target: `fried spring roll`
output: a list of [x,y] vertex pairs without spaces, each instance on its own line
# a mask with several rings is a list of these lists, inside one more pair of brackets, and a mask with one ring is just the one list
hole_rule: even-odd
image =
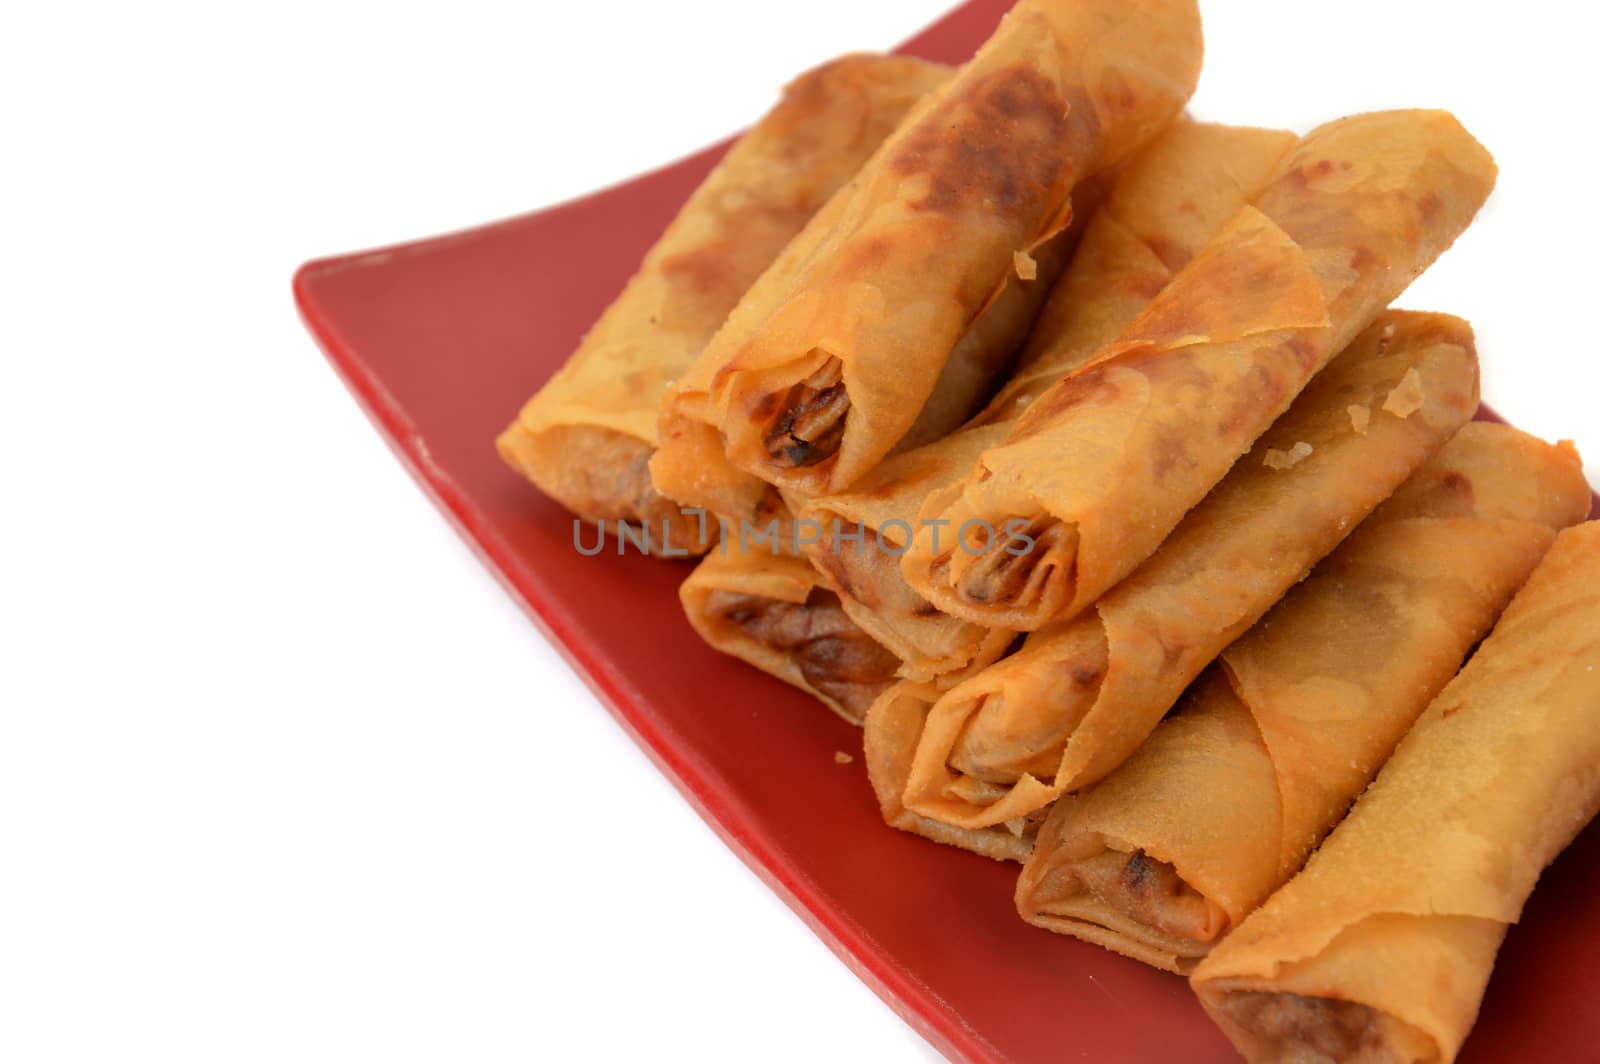
[[1430,705],[1375,780],[1300,873],[1230,934],[1193,973],[1191,982],[1206,1009],[1250,1061],[1315,1060],[1453,1061],[1475,1019],[1500,941],[1518,917],[1541,872],[1600,808],[1600,534],[1600,523],[1590,522],[1563,532],[1476,654]]
[[504,460],[568,509],[591,521],[625,520],[647,524],[651,547],[706,549],[700,523],[652,488],[647,464],[657,445],[658,408],[664,389],[697,357],[740,297],[815,212],[857,171],[917,99],[946,80],[950,68],[904,57],[853,55],[836,60],[796,78],[776,107],[735,144],[681,209],[617,300],[607,309],[573,355],[498,438]]
[[1024,861],[1032,849],[1039,818],[1024,818],[1006,825],[968,830],[914,814],[905,808],[902,797],[915,746],[929,708],[941,693],[938,687],[902,681],[889,688],[870,705],[864,720],[864,749],[868,775],[887,825],[998,860]]
[[1227,649],[1126,764],[1088,792],[1055,803],[1017,887],[1020,914],[1036,925],[1084,938],[1159,967],[1186,973],[1230,930],[1296,872],[1503,610],[1562,529],[1585,518],[1591,499],[1577,455],[1501,425],[1469,424],[1251,631]]
[[810,564],[794,554],[770,552],[731,542],[707,555],[680,588],[680,600],[693,627],[710,645],[815,696],[844,719],[859,725],[872,701],[893,683],[897,660],[845,617],[833,593],[820,585]]
[[[1447,112],[1402,111],[1363,115],[1328,124],[1306,137],[1265,192],[1222,230],[1114,343],[1029,405],[1002,446],[990,450],[961,483],[930,497],[901,568],[911,585],[943,610],[981,624],[1031,631],[1076,616],[1145,560],[1320,369],[1441,253],[1470,222],[1494,185],[1495,167],[1488,153]],[[1026,533],[1034,549],[1015,553],[998,529]],[[949,530],[936,546],[933,520]]]
[[1021,367],[974,423],[935,442],[889,457],[848,491],[812,499],[802,512],[820,528],[819,541],[807,551],[850,617],[901,658],[903,677],[922,683],[992,662],[1011,640],[1009,631],[986,628],[940,612],[908,586],[898,563],[926,496],[964,477],[984,451],[1003,442],[1011,418],[1051,384],[1117,336],[1221,225],[1257,194],[1296,139],[1290,132],[1178,121],[1126,165],[1106,202],[1091,218],[1069,267],[1050,295],[1021,356]]
[[[722,358],[715,346],[691,365],[683,380],[669,388],[663,400],[659,429],[663,443],[649,465],[655,490],[685,506],[701,509],[733,528],[747,522],[760,526],[777,517],[785,540],[798,535],[793,516],[801,501],[793,491],[784,491],[733,465],[726,456],[722,438],[713,422],[709,393],[710,381]],[[948,365],[939,387],[961,387],[960,381],[977,382],[974,366],[993,368],[1007,361],[1025,326],[1071,256],[1086,221],[1074,216],[1066,230],[1033,252],[1034,277],[1027,283],[1008,285],[965,334]],[[831,199],[738,304],[719,334],[747,336],[832,231],[852,197],[848,189]],[[1074,205],[1097,205],[1109,185],[1109,172],[1094,176],[1074,189]],[[909,448],[936,428],[923,418],[901,443]]]
[[[1477,366],[1470,327],[1446,315],[1390,312],[1368,329],[1320,376],[1141,569],[1075,621],[1031,634],[1021,650],[954,686],[929,713],[903,800],[912,811],[965,828],[985,827],[1028,815],[1062,795],[1093,785],[1129,757],[1206,665],[1254,623],[1458,430],[1477,407]],[[1352,418],[1351,407],[1369,411],[1365,423]]]
[[[662,443],[648,468],[655,490],[682,505],[716,515],[722,523],[736,527],[743,522],[762,524],[777,516],[787,539],[796,535],[793,516],[801,501],[794,490],[782,490],[730,462],[715,422],[709,387],[729,343],[713,344],[663,396],[658,429]],[[1074,251],[1083,223],[1075,215],[1064,231],[1033,251],[1034,276],[1028,283],[1007,284],[958,343],[939,386],[943,390],[978,387],[1011,361],[1011,356],[1028,324]],[[830,200],[746,294],[725,323],[719,336],[747,336],[833,230],[852,197],[848,188]],[[1095,204],[1101,196],[1106,175],[1096,175],[1074,190],[1074,205]],[[913,448],[944,428],[922,417],[899,446]]]
[[828,201],[741,298],[704,351],[693,360],[680,379],[667,387],[661,399],[658,426],[660,445],[648,464],[654,490],[678,503],[716,515],[720,522],[736,527],[747,521],[761,522],[773,516],[792,523],[792,509],[776,487],[729,462],[710,395],[712,379],[739,340],[750,335],[798,278],[843,218],[860,181],[859,175]]
[[[986,384],[1005,362],[993,350],[1021,343],[1044,292],[1028,265],[1035,251],[1065,229],[1074,185],[1129,156],[1176,116],[1196,83],[1202,49],[1195,0],[1021,0],[977,54],[910,116],[862,171],[837,209],[774,265],[783,282],[752,291],[697,365],[668,396],[664,417],[703,421],[720,433],[731,463],[786,490],[814,493],[844,488],[907,438],[934,439],[963,422],[986,397]],[[977,322],[992,339],[970,343]],[[1008,299],[1008,290],[1032,289],[1029,299]]]

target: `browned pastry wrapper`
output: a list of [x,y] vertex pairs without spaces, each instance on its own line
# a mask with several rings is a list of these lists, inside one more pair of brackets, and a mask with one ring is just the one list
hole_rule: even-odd
[[735,528],[744,522],[760,522],[777,513],[791,521],[793,512],[776,487],[729,462],[710,396],[712,379],[726,358],[726,349],[751,334],[802,273],[846,213],[860,175],[828,201],[741,298],[705,350],[693,360],[680,379],[669,386],[661,397],[658,426],[660,446],[648,463],[654,490],[686,507],[701,509]]
[[1024,861],[1032,848],[1038,820],[1023,819],[1009,824],[968,830],[917,815],[904,808],[902,795],[916,745],[927,711],[940,694],[939,687],[900,681],[879,696],[870,707],[864,720],[864,749],[869,778],[887,825],[998,860]]
[[[760,526],[775,516],[783,523],[784,539],[794,539],[793,515],[803,501],[792,489],[781,490],[729,462],[720,434],[712,422],[709,383],[723,356],[709,349],[664,396],[659,429],[663,443],[649,464],[652,481],[657,491],[683,505],[713,514],[732,528],[748,522]],[[1085,222],[1074,216],[1065,230],[1033,251],[1031,282],[1007,285],[963,336],[938,385],[941,392],[986,382],[997,366],[1007,363],[1034,313],[1071,257]],[[788,287],[835,226],[851,199],[848,189],[830,200],[740,302],[719,335],[747,335]],[[1097,205],[1107,192],[1111,170],[1084,181],[1074,191],[1074,204]],[[898,446],[914,447],[943,430],[943,424],[923,416]],[[944,407],[932,401],[924,412]]]
[[709,644],[811,694],[851,723],[860,724],[873,700],[893,683],[897,660],[845,616],[832,592],[820,585],[810,564],[792,553],[772,553],[750,544],[743,550],[732,538],[706,555],[680,588],[680,599],[691,624]]
[[659,403],[666,386],[698,356],[740,297],[821,206],[848,181],[918,99],[947,79],[950,68],[906,57],[852,55],[830,62],[795,79],[777,106],[739,140],[683,206],[617,300],[604,313],[569,360],[531,400],[497,440],[506,461],[566,508],[589,520],[645,523],[654,553],[706,548],[699,522],[653,488],[647,465],[656,448]]
[[[836,210],[817,222],[768,272],[780,280],[753,289],[699,361],[665,400],[664,418],[703,422],[719,433],[731,463],[788,491],[810,494],[846,487],[907,439],[931,440],[958,426],[986,398],[989,384],[1027,332],[1045,289],[1026,262],[1066,227],[1074,185],[1127,157],[1177,115],[1197,80],[1202,46],[1195,0],[1021,0],[977,54],[913,112],[854,181]],[[663,491],[673,478],[664,453],[654,474]]]
[[1502,425],[1470,423],[1256,626],[1226,650],[1128,762],[1087,793],[1064,797],[1054,805],[1017,887],[1017,907],[1030,923],[1093,941],[1170,971],[1188,972],[1228,932],[1298,870],[1515,594],[1561,529],[1587,514],[1591,498],[1576,455]]
[[1128,326],[1242,207],[1258,196],[1299,139],[1287,131],[1186,121],[1177,122],[1127,164],[1107,202],[1090,222],[1069,271],[1050,296],[1010,378],[976,421],[983,423],[1009,421],[1058,380],[1079,368]]
[[[1492,188],[1496,168],[1487,152],[1446,112],[1400,111],[1356,116],[1326,125],[1304,139],[1263,194],[1225,227],[1116,341],[1030,404],[1002,446],[990,449],[961,483],[929,498],[920,520],[945,520],[951,532],[937,550],[929,526],[920,528],[901,566],[910,584],[941,609],[981,624],[1032,631],[1076,616],[1147,559],[1335,352],[1343,348],[1468,225]],[[983,548],[983,526],[1025,530],[1037,546],[1020,554],[996,536]]]
[[982,627],[939,611],[906,584],[898,563],[926,496],[960,480],[986,450],[1001,443],[1009,430],[1006,423],[1047,387],[1118,335],[1213,233],[1257,193],[1297,138],[1288,132],[1182,121],[1176,123],[1126,164],[1104,205],[1095,212],[1063,277],[1050,294],[1022,356],[1022,365],[980,416],[963,429],[934,442],[887,458],[848,491],[819,497],[806,503],[802,515],[816,523],[821,535],[808,553],[853,619],[902,659],[902,676],[923,683],[992,662],[1012,638],[1007,631]]
[[1591,521],[1563,532],[1473,658],[1431,703],[1374,781],[1301,872],[1231,933],[1195,970],[1190,980],[1207,1010],[1250,1061],[1319,1060],[1446,1062],[1454,1060],[1476,1017],[1500,941],[1517,918],[1541,871],[1600,809],[1600,523]]
[[[962,827],[982,827],[1028,815],[1064,794],[1094,785],[1128,758],[1209,662],[1253,624],[1461,427],[1477,406],[1476,360],[1469,326],[1447,315],[1389,311],[1323,372],[1146,564],[1077,620],[1031,634],[1021,650],[954,686],[929,713],[904,799],[910,810]],[[1370,419],[1358,432],[1350,408],[1368,408]]]

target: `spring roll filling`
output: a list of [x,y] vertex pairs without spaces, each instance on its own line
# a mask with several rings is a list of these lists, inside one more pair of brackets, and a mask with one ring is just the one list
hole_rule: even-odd
[[1300,1062],[1343,1062],[1361,1059],[1391,1059],[1382,1050],[1379,1016],[1371,1007],[1355,1002],[1280,992],[1238,990],[1229,993],[1220,1008],[1242,1028],[1278,1047],[1280,1060]]
[[[649,470],[649,461],[655,449],[641,440],[619,434],[607,433],[607,441],[583,458],[583,464],[594,472],[593,481],[600,482],[609,471],[615,479],[610,498],[628,500],[622,507],[625,512],[621,516],[632,516],[644,521],[661,522],[684,516],[677,504],[661,495],[654,489]],[[598,498],[608,497],[602,493]]]
[[[1031,609],[1048,595],[1055,599],[1069,592],[1060,585],[1071,585],[1077,542],[1076,529],[1045,517],[1029,521],[1017,517],[992,527],[1003,531],[982,542],[983,525],[966,525],[962,546],[935,563],[935,572],[947,567],[951,584],[964,600],[979,604],[1012,605]],[[1026,528],[1021,534],[1011,531],[1018,528]]]
[[551,429],[540,445],[542,450],[572,457],[559,467],[560,479],[550,485],[562,503],[591,519],[612,518],[651,520],[680,515],[677,505],[654,491],[647,465],[655,449],[644,440],[609,429],[582,426]]
[[738,592],[712,591],[705,606],[710,614],[743,630],[751,639],[795,661],[807,683],[846,707],[851,713],[862,717],[874,699],[894,682],[899,660],[859,629],[844,613],[836,595],[821,588],[814,588],[803,605]]
[[1202,944],[1214,941],[1228,925],[1227,916],[1220,908],[1188,884],[1171,864],[1152,857],[1140,849],[1129,853],[1112,849],[1106,849],[1069,866],[1077,887],[1110,909],[1124,914],[1140,925],[1154,929],[1162,934]]
[[837,454],[843,439],[850,402],[842,377],[842,364],[837,357],[829,357],[820,368],[789,390],[766,434],[765,440],[768,456],[782,465],[793,468],[815,465]]

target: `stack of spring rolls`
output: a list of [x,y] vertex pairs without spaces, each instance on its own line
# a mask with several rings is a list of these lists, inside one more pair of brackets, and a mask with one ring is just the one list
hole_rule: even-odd
[[1304,134],[1203,123],[1181,114],[1200,72],[1201,36],[1195,0],[1022,0],[964,66],[850,55],[801,76],[697,189],[576,352],[498,438],[506,462],[578,516],[654,555],[701,557],[680,591],[689,621],[709,644],[799,688],[863,730],[867,775],[889,826],[1021,866],[1015,902],[1023,920],[1189,977],[1204,1006],[1250,1060],[1451,1060],[1471,1027],[1499,944],[1539,874],[1600,805],[1600,534],[1576,450],[1479,421],[1475,337],[1463,319],[1389,306],[1470,225],[1496,180],[1493,159],[1448,112],[1394,111],[1350,116]]

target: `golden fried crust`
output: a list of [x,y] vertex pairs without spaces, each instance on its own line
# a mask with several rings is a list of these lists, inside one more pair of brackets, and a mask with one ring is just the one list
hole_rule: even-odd
[[[804,512],[824,533],[806,552],[836,590],[848,615],[902,658],[902,675],[914,681],[948,683],[956,673],[990,664],[1012,639],[1006,630],[977,625],[940,611],[909,586],[900,572],[898,553],[912,529],[896,525],[920,514],[929,495],[960,481],[988,448],[1003,442],[1011,420],[1061,376],[1082,363],[1138,315],[1201,245],[1269,180],[1272,170],[1298,138],[1286,132],[1179,120],[1119,171],[1102,205],[1085,224],[1082,238],[1060,282],[1054,287],[1021,355],[1021,365],[981,415],[959,431],[889,457],[849,490],[808,501]],[[854,544],[833,533],[834,529],[864,533]],[[1074,190],[1075,211],[1085,198]]]
[[[1470,328],[1446,316],[1392,311],[1367,331],[1330,366],[1138,571],[1081,617],[1031,634],[1019,651],[953,686],[930,712],[905,797],[915,813],[974,829],[1022,816],[1104,779],[1134,752],[1205,666],[1253,624],[1453,435],[1477,407],[1477,372]],[[1355,431],[1346,409],[1356,403],[1376,406],[1414,372],[1423,382],[1428,401],[1405,419],[1386,412],[1361,433]],[[1305,445],[1310,456],[1285,468],[1267,458]],[[1001,789],[976,801],[962,781],[976,778]],[[1066,553],[1057,542],[1044,555]]]
[[[1022,341],[1048,287],[1043,271],[1026,280],[1018,272],[1018,252],[1037,262],[1071,222],[1073,188],[1141,147],[1175,116],[1194,86],[1201,54],[1194,0],[1022,0],[973,59],[950,82],[916,109],[829,213],[825,232],[817,223],[768,272],[782,281],[755,286],[708,349],[699,400],[673,399],[720,430],[731,463],[788,491],[811,495],[847,488],[915,432],[929,440],[955,427],[986,398],[994,373]],[[828,416],[815,435],[790,431],[816,408],[818,388],[796,386],[826,376]],[[1026,300],[1005,298],[1020,290],[1032,293]],[[923,417],[936,408],[938,425]]]
[[[901,562],[906,581],[943,610],[980,624],[1032,631],[1077,617],[1148,558],[1331,357],[1353,340],[1470,222],[1493,186],[1495,171],[1489,154],[1449,115],[1435,110],[1367,114],[1327,125],[1304,138],[1254,204],[1241,211],[1113,342],[1030,404],[1003,445],[989,449],[961,483],[928,501],[918,535]],[[1063,551],[1033,556],[1032,567],[1048,572],[1015,574],[998,586],[981,560],[935,547],[927,523],[933,518],[955,527],[980,519],[992,526],[1060,524]]]
[[[1470,661],[1434,698],[1371,785],[1299,873],[1224,939],[1190,977],[1201,1001],[1250,1060],[1274,1059],[1281,1027],[1235,1005],[1241,994],[1287,995],[1359,1004],[1376,1014],[1386,1059],[1452,1061],[1474,1021],[1498,946],[1546,865],[1600,809],[1600,523],[1588,522],[1562,532]],[[1313,1023],[1292,1032],[1291,1050],[1339,1035]]]
[[[698,356],[744,293],[823,204],[853,175],[916,100],[948,77],[948,68],[909,58],[859,55],[838,59],[797,78],[774,109],[740,139],[684,205],[616,301],[601,316],[572,357],[524,408],[498,442],[506,461],[563,504],[591,520],[622,518],[670,522],[677,543],[690,539],[681,517],[636,483],[637,450],[584,438],[584,432],[632,438],[650,455],[657,446],[659,405],[666,389]],[[584,471],[571,468],[580,459],[591,463]],[[628,463],[609,469],[593,463]]]

